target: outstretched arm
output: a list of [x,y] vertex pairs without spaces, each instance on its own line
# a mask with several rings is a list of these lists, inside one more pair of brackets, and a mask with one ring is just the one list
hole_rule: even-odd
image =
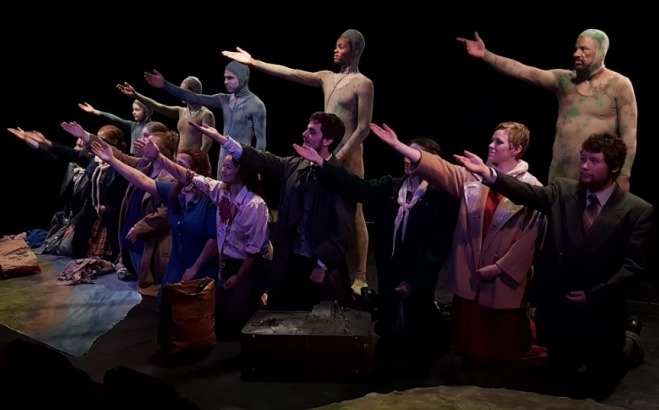
[[80,109],[81,109],[85,112],[96,116],[100,116],[100,111],[96,109],[90,104],[86,102],[82,103],[79,103],[78,105]]
[[113,114],[95,109],[95,108],[85,101],[84,103],[78,103],[79,108],[86,112],[94,115],[99,116],[109,121],[113,124],[123,129],[122,130],[130,132],[132,121],[126,120],[119,117]]
[[136,99],[143,103],[154,111],[163,115],[167,117],[177,119],[179,116],[179,107],[165,105],[157,102],[156,101],[137,92],[135,90],[129,83],[125,82],[124,84],[117,84],[117,88],[124,94]]
[[370,79],[366,79],[357,87],[358,109],[357,127],[350,136],[347,141],[340,143],[337,147],[337,152],[336,157],[340,160],[347,155],[355,150],[362,143],[369,133],[369,127],[372,120],[374,95],[374,88],[373,83]]
[[[84,142],[86,147],[89,147],[92,141],[102,141],[99,137],[83,129],[81,125],[74,121],[75,122],[62,122],[60,125],[64,130],[73,136],[80,139]],[[111,147],[114,157],[134,168],[140,162],[140,158],[125,154],[115,147]]]
[[364,203],[380,203],[391,195],[391,191],[395,183],[393,178],[389,176],[384,176],[378,179],[365,179],[351,172],[343,166],[325,160],[313,149],[304,145],[293,144],[294,150],[302,157],[318,165],[318,174],[321,180],[327,183],[331,188],[347,198],[354,201]]
[[495,178],[490,167],[487,166],[480,157],[470,152],[465,150],[463,156],[456,154],[454,156],[455,159],[469,171],[483,180],[491,183]]
[[304,145],[293,144],[294,149],[300,156],[317,165],[322,167],[325,161],[318,153],[317,151],[312,148],[308,146]]
[[52,146],[52,142],[46,138],[43,134],[37,131],[25,131],[19,127],[17,128],[7,128],[8,131],[14,135],[20,140],[33,149],[37,149],[48,150]]
[[384,142],[408,159],[414,164],[418,163],[421,157],[420,151],[409,146],[399,141],[396,134],[389,126],[385,124],[381,127],[371,122],[370,126],[370,130]]
[[237,51],[222,51],[222,55],[271,75],[310,86],[321,87],[322,85],[322,79],[315,73],[302,70],[294,69],[281,65],[268,63],[255,59],[247,52],[239,47],[235,47]]
[[187,122],[190,126],[198,130],[205,135],[209,136],[213,140],[217,142],[221,145],[228,141],[228,137],[223,135],[219,133],[219,131],[215,128],[206,123],[199,125],[193,122]]
[[[170,82],[166,81],[162,77],[162,89],[174,97],[193,105],[200,105],[212,108],[217,108],[222,109],[220,97],[222,94],[218,93],[213,95],[199,94],[192,91],[183,89]],[[161,82],[154,79],[161,77],[163,75],[154,70],[156,74],[145,73],[145,77],[150,84],[158,84]]]
[[153,162],[159,161],[164,169],[172,175],[176,179],[182,183],[187,185],[190,181],[187,179],[191,179],[190,172],[185,168],[179,165],[160,153],[160,152],[157,146],[153,141],[151,136],[145,140],[140,140],[136,141],[136,149],[147,159]]
[[142,172],[120,161],[113,155],[113,151],[109,145],[101,141],[93,141],[91,144],[91,151],[98,157],[110,165],[130,183],[159,199],[159,195],[156,188],[156,182],[152,179]]
[[557,82],[554,72],[550,70],[542,70],[538,68],[526,65],[512,59],[497,55],[486,49],[484,42],[480,37],[476,31],[473,40],[460,37],[456,38],[457,41],[463,44],[467,53],[473,57],[481,59],[500,72],[511,77],[528,82],[538,87],[546,89],[554,89]]

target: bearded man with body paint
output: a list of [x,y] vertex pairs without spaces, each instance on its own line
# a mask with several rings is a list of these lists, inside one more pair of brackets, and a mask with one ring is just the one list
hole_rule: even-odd
[[609,38],[603,31],[595,29],[587,29],[578,36],[573,54],[574,66],[572,70],[560,69],[545,70],[523,64],[515,60],[497,55],[486,49],[484,42],[476,32],[474,40],[458,37],[457,41],[461,42],[469,55],[481,59],[500,72],[531,84],[554,92],[558,101],[558,115],[551,163],[548,175],[548,184],[558,177],[579,178],[580,156],[581,144],[591,135],[597,133],[611,133],[621,138],[627,147],[627,155],[617,183],[625,190],[629,191],[629,181],[637,146],[637,105],[633,87],[629,78],[605,67],[604,60],[609,47]]
[[[324,95],[324,112],[336,114],[345,124],[345,132],[335,151],[335,157],[349,170],[360,177],[364,178],[363,141],[368,135],[373,112],[374,87],[372,80],[362,74],[359,70],[359,61],[365,46],[365,41],[361,32],[349,28],[337,39],[334,51],[334,63],[341,67],[338,73],[327,70],[312,72],[294,69],[281,65],[267,63],[254,58],[244,50],[238,47],[236,52],[222,51],[223,55],[271,75],[310,86],[322,88]],[[358,202],[356,216],[356,255],[351,255],[355,260],[354,272],[353,291],[359,294],[366,285],[366,272],[369,237],[361,203]]]

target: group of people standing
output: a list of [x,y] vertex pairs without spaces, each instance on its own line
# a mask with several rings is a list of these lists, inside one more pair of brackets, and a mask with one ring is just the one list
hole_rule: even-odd
[[[435,292],[441,268],[447,264],[447,286],[454,296],[451,305],[451,346],[456,353],[471,360],[516,361],[548,356],[553,371],[568,384],[583,375],[588,396],[603,398],[619,379],[627,326],[626,293],[647,268],[653,206],[628,191],[636,146],[637,105],[629,79],[603,66],[610,39],[601,30],[584,30],[576,39],[573,70],[542,70],[490,52],[476,32],[475,39],[458,38],[470,56],[481,59],[503,73],[555,92],[559,105],[552,159],[547,186],[532,174],[523,157],[530,143],[530,129],[520,122],[504,121],[493,128],[486,162],[469,152],[444,159],[437,141],[419,136],[402,143],[390,127],[373,123],[374,84],[358,70],[366,40],[357,29],[343,32],[334,46],[334,62],[341,70],[309,72],[257,60],[242,48],[221,53],[232,60],[224,69],[225,94],[203,95],[200,79],[190,75],[177,87],[157,71],[145,74],[146,82],[184,101],[185,107],[163,106],[126,84],[116,86],[133,99],[134,121],[126,121],[82,103],[79,108],[108,120],[131,136],[128,153],[119,146],[124,137],[109,138],[103,128],[93,135],[74,122],[61,126],[79,140],[79,149],[68,151],[50,142],[38,131],[9,130],[27,143],[78,164],[90,181],[123,181],[110,195],[109,188],[89,190],[91,206],[103,221],[115,261],[135,275],[143,293],[157,295],[162,284],[210,276],[218,281],[218,324],[236,334],[261,302],[269,309],[309,310],[322,300],[336,300],[345,308],[354,307],[355,296],[368,286],[366,272],[369,237],[362,206],[370,208],[374,221],[373,245],[378,287],[376,333],[412,348],[431,342],[436,314]],[[324,110],[311,113],[300,144],[292,144],[297,155],[279,156],[267,151],[265,103],[249,89],[250,68],[323,90]],[[364,179],[363,141],[371,133],[404,156],[404,175]],[[217,175],[213,179],[208,152],[213,141],[221,146]],[[178,120],[176,132],[150,119],[152,111]],[[276,204],[263,193],[264,175],[279,193]],[[217,131],[211,107],[223,110],[223,131]],[[101,178],[91,164],[114,173]]]

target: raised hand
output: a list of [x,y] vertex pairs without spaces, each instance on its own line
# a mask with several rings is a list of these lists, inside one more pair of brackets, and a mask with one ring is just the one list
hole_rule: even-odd
[[454,158],[469,171],[473,173],[482,177],[490,177],[490,171],[488,166],[486,166],[482,159],[476,155],[470,152],[465,150],[463,156],[454,153]]
[[389,126],[385,124],[381,127],[373,123],[369,125],[370,130],[380,138],[384,142],[393,147],[399,141],[396,134]]
[[157,88],[161,88],[164,86],[165,80],[164,76],[156,70],[154,68],[153,73],[145,72],[144,73],[145,80],[152,86]]
[[293,144],[294,150],[302,157],[320,166],[322,166],[324,160],[318,153],[317,151],[312,148],[305,145],[301,146],[297,144]]
[[474,40],[472,40],[460,37],[457,37],[456,40],[464,45],[466,50],[468,54],[476,58],[482,58],[484,55],[486,50],[485,45],[483,41],[478,34],[478,32],[474,32]]
[[81,125],[76,122],[62,122],[60,125],[64,130],[75,137],[80,138],[87,144],[89,141],[89,135],[84,130]]
[[144,158],[148,160],[153,161],[157,159],[160,154],[159,148],[153,141],[152,137],[136,140],[134,144],[136,150],[141,153]]
[[230,51],[222,51],[222,55],[244,64],[249,65],[253,64],[253,59],[251,55],[247,52],[239,47],[236,47],[236,52]]
[[136,93],[134,89],[129,83],[125,82],[123,83],[125,84],[117,84],[116,88],[124,94],[132,98],[136,98]]
[[192,127],[196,129],[203,133],[203,134],[208,136],[212,138],[212,139],[220,144],[224,144],[228,141],[228,137],[223,135],[215,128],[211,126],[206,123],[202,123],[202,125],[199,125],[191,121],[187,123]]
[[26,132],[28,137],[29,138],[35,141],[40,144],[50,146],[52,146],[52,142],[45,137],[41,132],[34,130],[32,131],[28,131]]
[[29,146],[34,149],[41,147],[42,148],[48,148],[52,147],[52,142],[46,138],[41,132],[37,131],[26,131],[20,128],[7,128],[7,130],[25,143]]
[[108,164],[112,160],[113,156],[113,152],[110,146],[104,142],[100,141],[93,141],[91,144],[91,151],[99,158]]
[[79,103],[78,106],[84,111],[88,113],[97,115],[99,114],[97,110],[92,107],[89,103],[85,102],[83,103]]
[[29,145],[29,138],[26,131],[22,130],[19,126],[19,128],[7,128],[7,131],[14,135],[19,139],[25,143]]

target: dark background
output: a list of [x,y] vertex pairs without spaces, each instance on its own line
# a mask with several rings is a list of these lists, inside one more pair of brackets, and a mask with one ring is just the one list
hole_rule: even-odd
[[[634,85],[639,108],[638,151],[631,179],[631,191],[656,205],[656,171],[652,170],[651,129],[656,103],[650,92],[650,74],[656,58],[656,39],[647,34],[655,23],[649,5],[641,8],[633,2],[524,2],[522,6],[492,1],[485,7],[470,3],[420,2],[305,2],[295,7],[286,2],[175,2],[125,2],[50,3],[40,8],[32,2],[16,2],[3,15],[1,52],[4,80],[0,136],[0,236],[38,228],[46,229],[56,206],[57,189],[65,167],[39,157],[5,129],[11,127],[40,130],[51,140],[73,146],[74,139],[59,127],[61,121],[77,121],[93,132],[104,123],[76,107],[79,102],[88,102],[96,108],[131,120],[131,100],[115,88],[116,83],[129,82],[137,91],[168,105],[180,105],[179,101],[146,83],[142,72],[156,69],[176,85],[188,74],[200,77],[205,94],[225,92],[222,75],[228,60],[219,53],[240,46],[259,59],[309,71],[338,70],[332,61],[335,40],[348,28],[360,29],[367,42],[359,69],[375,83],[374,123],[389,123],[402,140],[421,135],[437,139],[447,156],[467,148],[484,157],[494,127],[503,120],[524,122],[531,129],[531,143],[526,158],[534,174],[546,183],[557,109],[554,94],[503,76],[465,53],[455,36],[472,37],[476,29],[491,51],[542,68],[571,68],[574,43],[581,30],[598,27],[609,35],[611,44],[605,65],[629,77]],[[252,71],[250,87],[267,106],[267,150],[283,156],[292,153],[291,144],[299,141],[311,112],[323,109],[323,91]],[[402,158],[373,135],[365,140],[366,177],[402,173]],[[175,128],[175,122],[154,113],[153,117]],[[214,108],[218,130],[222,125],[222,113]],[[211,149],[211,161],[215,167],[218,147]]]

